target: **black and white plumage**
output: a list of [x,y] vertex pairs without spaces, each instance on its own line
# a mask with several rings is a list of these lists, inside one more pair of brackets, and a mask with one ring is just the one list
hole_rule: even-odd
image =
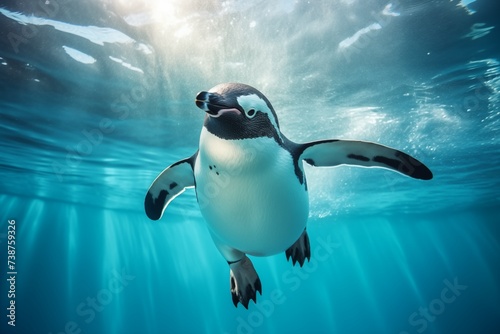
[[261,293],[261,283],[251,261],[246,255],[265,256],[285,252],[287,258],[302,265],[310,256],[310,249],[306,226],[309,210],[306,176],[304,172],[303,162],[319,167],[346,165],[387,168],[417,179],[428,180],[433,177],[431,171],[422,163],[405,153],[385,146],[368,142],[331,139],[300,144],[292,142],[281,133],[277,116],[270,102],[261,92],[250,86],[237,83],[225,83],[198,94],[195,100],[197,106],[206,112],[205,122],[201,132],[198,151],[188,158],[177,162],[166,168],[154,181],[148,191],[145,200],[145,209],[149,219],[159,220],[168,204],[188,187],[195,187],[198,203],[215,244],[230,266],[230,288],[234,305],[241,303],[246,309],[250,300],[256,301],[257,291]]

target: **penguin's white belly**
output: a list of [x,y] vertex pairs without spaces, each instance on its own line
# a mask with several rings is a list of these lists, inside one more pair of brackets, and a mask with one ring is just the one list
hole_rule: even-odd
[[195,167],[196,190],[201,212],[208,224],[210,230],[220,241],[228,246],[248,254],[260,256],[275,254],[284,251],[297,240],[305,228],[308,216],[308,197],[304,185],[300,183],[295,174],[291,155],[270,138],[246,139],[238,141],[237,146],[229,141],[222,140],[203,130],[200,148]]

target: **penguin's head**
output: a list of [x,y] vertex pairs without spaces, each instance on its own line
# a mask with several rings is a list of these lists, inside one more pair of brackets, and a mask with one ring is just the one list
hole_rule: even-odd
[[269,100],[258,90],[248,85],[237,83],[225,83],[216,86],[207,91],[203,91],[197,94],[195,101],[197,106],[201,109],[206,112],[206,116],[204,125],[208,131],[217,136],[224,139],[233,140],[263,137],[268,137],[273,138],[280,142],[282,141],[278,120],[275,112]]

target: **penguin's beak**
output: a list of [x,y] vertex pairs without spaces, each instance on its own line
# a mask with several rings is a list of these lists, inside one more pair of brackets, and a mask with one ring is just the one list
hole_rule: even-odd
[[195,99],[195,102],[198,108],[202,109],[204,111],[210,116],[215,118],[220,116],[225,113],[230,112],[234,112],[240,114],[240,111],[236,108],[227,105],[224,100],[223,96],[219,94],[210,92],[203,91],[198,93]]

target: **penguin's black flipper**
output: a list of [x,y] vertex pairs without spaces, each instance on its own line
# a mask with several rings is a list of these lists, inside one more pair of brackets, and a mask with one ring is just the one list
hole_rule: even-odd
[[144,204],[146,213],[149,218],[153,220],[157,220],[160,219],[165,209],[170,202],[187,188],[195,186],[194,171],[194,162],[197,155],[197,151],[192,157],[179,161],[166,168],[154,181],[150,187],[146,195]]
[[407,154],[398,150],[375,143],[360,141],[338,140],[332,139],[302,144],[298,146],[299,159],[306,161],[309,165],[320,167],[330,167],[344,164],[349,165],[368,167],[378,167],[390,169],[416,179],[428,180],[432,179],[433,175],[429,168],[421,162]]

